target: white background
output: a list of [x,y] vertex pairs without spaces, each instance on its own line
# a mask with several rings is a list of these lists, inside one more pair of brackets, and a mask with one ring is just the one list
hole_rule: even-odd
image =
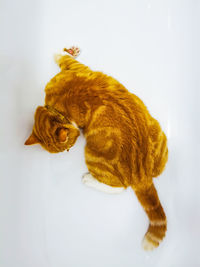
[[[154,0],[127,0],[114,1],[49,0],[19,1],[3,0],[0,4],[0,126],[0,267],[123,267],[142,266],[155,267],[200,266],[200,214],[199,139],[199,62],[199,23],[200,1],[190,0]],[[107,195],[86,187],[81,182],[81,175],[87,171],[84,161],[84,139],[82,135],[70,152],[52,155],[43,150],[40,146],[25,147],[23,143],[31,132],[34,111],[37,106],[44,103],[44,86],[59,70],[53,61],[53,54],[64,47],[76,44],[83,50],[79,60],[95,70],[101,70],[115,77],[131,91],[138,95],[148,107],[152,115],[159,120],[169,139],[169,160],[166,170],[155,182],[162,203],[168,217],[168,230],[166,238],[159,248],[152,252],[144,252],[141,247],[141,241],[148,225],[147,217],[130,188],[120,195]]]

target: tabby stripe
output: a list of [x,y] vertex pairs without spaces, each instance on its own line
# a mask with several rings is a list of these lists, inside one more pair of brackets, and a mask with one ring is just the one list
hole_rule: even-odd
[[95,172],[98,176],[103,177],[107,177],[111,178],[111,176],[116,177],[116,175],[114,175],[111,171],[106,169],[106,166],[104,170],[99,168],[99,166],[95,166],[95,163],[93,167],[91,164],[92,168],[90,168],[90,164],[88,167],[89,171],[93,173]]
[[123,186],[127,187],[127,186],[124,182],[124,180],[122,176],[117,169],[117,166],[113,167],[114,166],[109,164],[105,161],[102,162],[102,160],[98,158],[96,158],[96,161],[92,160],[91,161],[87,159],[86,162],[86,163],[88,166],[89,169],[91,165],[92,169],[93,167],[97,167],[103,170],[109,171],[112,175],[113,177],[117,177],[119,181],[120,181]]
[[159,204],[159,205],[153,209],[149,210],[147,210],[145,209],[147,213],[150,220],[151,221],[164,220],[165,222],[166,218],[166,217],[162,207],[160,203]]
[[[35,128],[36,134],[42,142],[43,138],[41,134],[39,133],[43,131],[38,130],[43,126],[42,125],[41,120],[43,123],[44,117],[45,119],[44,115],[44,111],[40,112],[38,115],[38,119],[34,121],[36,122]],[[41,123],[41,127],[40,126]]]
[[116,99],[117,105],[120,109],[122,114],[123,112],[125,116],[128,117],[129,121],[133,126],[134,124],[134,128],[136,131],[137,137],[137,141],[138,139],[140,146],[142,143],[142,138],[141,133],[145,132],[144,131],[144,128],[143,131],[140,131],[139,126],[141,123],[138,123],[138,120],[136,116],[131,116],[132,112],[133,111],[129,109],[131,108],[124,106],[126,105],[122,105],[118,99]]
[[106,106],[100,106],[100,107],[96,109],[88,126],[87,132],[88,131],[89,133],[89,129],[90,127],[102,113],[106,110]]
[[53,139],[52,138],[51,131],[51,124],[47,115],[46,115],[44,119],[42,127],[43,127],[46,134],[49,140]]
[[157,236],[158,237],[163,238],[163,236],[164,236],[167,229],[167,225],[166,224],[164,225],[156,226],[152,226],[150,222],[150,224],[148,229],[148,233],[149,232]]
[[[112,178],[114,182],[115,181],[116,181],[116,178],[119,178],[115,175],[113,175],[110,171],[106,171],[98,168],[93,167],[91,168],[88,166],[89,171],[92,175],[94,177],[101,182],[102,182],[102,179],[109,178],[109,182],[110,180],[112,184]],[[123,184],[119,185],[117,185],[114,183],[113,186],[118,186],[116,187],[123,186]],[[118,179],[117,180],[120,182],[120,180]]]
[[112,172],[114,172],[114,167],[113,169],[112,165],[108,164],[109,163],[104,162],[101,160],[96,159],[98,160],[96,161],[91,160],[93,159],[87,159],[86,162],[88,165],[98,164],[102,164],[103,165]]
[[149,223],[153,226],[160,226],[168,224],[167,223],[167,221],[165,220],[154,220],[156,221],[152,221]]
[[155,235],[149,232],[146,234],[146,236],[147,238],[159,244],[160,240],[161,242],[163,238],[156,237]]
[[161,147],[160,148],[158,161],[161,161],[162,158],[165,152],[166,152],[167,144],[166,140],[164,140],[164,137],[161,143],[160,141],[161,145]]
[[87,158],[86,163],[90,166],[101,166],[101,167],[106,169],[110,171],[112,173],[114,173],[114,168],[112,167],[113,166],[105,162],[102,162],[102,160],[98,160],[97,158],[97,161],[89,160]]
[[102,131],[103,131],[107,134],[105,134],[106,137],[112,135],[110,134],[114,134],[121,135],[121,131],[117,128],[109,127],[100,127],[93,129],[93,130],[86,133],[83,135],[87,138],[89,136],[91,136],[97,134]]
[[[86,156],[87,156],[86,160],[92,162],[90,161],[100,162],[104,162],[105,165],[106,163],[106,161],[111,163],[113,165],[118,162],[119,158],[118,160],[118,157],[113,158],[115,159],[106,159],[106,160],[105,162],[105,157],[103,156],[99,156],[97,152],[96,154],[93,150],[92,152],[87,146],[86,148]],[[110,164],[109,166],[111,166]]]

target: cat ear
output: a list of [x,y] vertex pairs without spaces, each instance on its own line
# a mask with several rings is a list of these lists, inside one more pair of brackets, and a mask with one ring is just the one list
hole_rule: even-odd
[[39,141],[36,136],[32,133],[29,137],[24,144],[27,145],[32,145],[40,143],[39,142]]
[[64,128],[59,128],[58,131],[58,140],[62,143],[63,143],[67,142],[68,138],[68,129]]

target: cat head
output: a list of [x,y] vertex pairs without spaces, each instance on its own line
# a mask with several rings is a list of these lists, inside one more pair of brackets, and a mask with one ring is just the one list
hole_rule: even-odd
[[43,148],[52,153],[57,153],[66,150],[68,151],[74,144],[76,140],[80,133],[80,131],[69,122],[64,116],[54,109],[48,106],[40,106],[36,109],[35,116],[35,120],[32,132],[28,139],[26,140],[25,145],[40,144]]

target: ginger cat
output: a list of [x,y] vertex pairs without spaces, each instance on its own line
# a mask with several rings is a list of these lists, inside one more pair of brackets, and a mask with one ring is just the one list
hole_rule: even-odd
[[70,149],[75,144],[81,128],[86,139],[85,158],[89,172],[83,176],[83,182],[89,186],[97,188],[100,190],[112,193],[118,193],[129,186],[134,190],[139,201],[143,207],[150,221],[148,229],[143,240],[143,245],[144,249],[150,250],[158,246],[160,242],[164,238],[167,228],[167,224],[166,217],[158,197],[152,178],[161,174],[164,168],[168,158],[167,139],[157,120],[152,118],[143,102],[135,95],[130,93],[125,87],[112,77],[106,75],[101,72],[93,71],[88,67],[78,62],[74,57],[80,52],[74,46],[70,49],[63,49],[69,54],[57,55],[55,59],[61,69],[60,73],[50,80],[45,89],[46,94],[45,105],[36,109],[35,116],[35,121],[32,133],[25,143],[27,145],[39,143],[49,152],[55,153]]

